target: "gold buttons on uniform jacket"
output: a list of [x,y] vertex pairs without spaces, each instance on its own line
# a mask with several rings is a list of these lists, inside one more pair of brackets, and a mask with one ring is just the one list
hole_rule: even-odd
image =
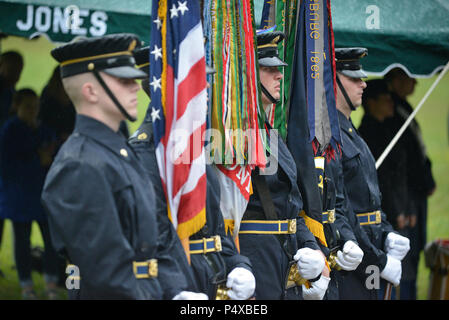
[[143,133],[139,134],[137,138],[139,139],[137,140],[143,140],[147,139],[147,135],[144,131]]
[[349,132],[352,133],[353,129],[352,131],[352,128],[349,128]]
[[123,148],[120,150],[120,154],[125,157],[128,157],[128,153],[126,149]]

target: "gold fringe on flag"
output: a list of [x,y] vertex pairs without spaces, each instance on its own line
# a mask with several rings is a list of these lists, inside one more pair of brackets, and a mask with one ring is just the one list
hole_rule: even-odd
[[304,218],[305,222],[305,223],[308,228],[316,238],[318,238],[321,243],[325,246],[327,247],[327,243],[326,240],[322,223],[313,219],[306,215],[305,211],[303,210],[302,210],[299,215]]

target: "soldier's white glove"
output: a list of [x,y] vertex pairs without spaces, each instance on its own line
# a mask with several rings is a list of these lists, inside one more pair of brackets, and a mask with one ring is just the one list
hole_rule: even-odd
[[208,296],[207,295],[203,293],[199,293],[187,291],[182,291],[174,297],[173,298],[172,300],[208,300]]
[[393,232],[389,232],[385,241],[385,250],[388,254],[389,255],[401,261],[405,256],[410,249],[410,240],[407,238]]
[[400,282],[402,271],[401,261],[387,254],[387,262],[385,267],[382,271],[380,275],[381,277],[390,282],[394,285],[396,286],[400,284]]
[[245,300],[251,297],[254,293],[256,284],[254,275],[250,271],[246,269],[241,267],[236,267],[228,274],[227,279],[226,286],[231,289],[227,293],[230,299],[235,300]]
[[294,258],[297,263],[298,271],[301,276],[306,279],[313,279],[319,276],[323,269],[325,264],[324,255],[320,252],[316,250],[313,250],[309,248],[301,248],[295,254]]
[[321,275],[320,279],[316,281],[311,283],[311,288],[306,288],[303,284],[302,286],[303,296],[304,300],[322,300],[327,290],[329,282],[330,282],[330,278],[327,277],[323,275]]
[[336,260],[337,264],[344,270],[348,271],[352,271],[356,269],[361,262],[363,258],[364,254],[358,245],[352,241],[348,240],[350,241],[346,241],[343,247],[343,251],[338,250]]

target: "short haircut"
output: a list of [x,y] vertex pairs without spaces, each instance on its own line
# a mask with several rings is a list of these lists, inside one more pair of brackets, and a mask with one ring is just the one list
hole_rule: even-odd
[[22,105],[25,100],[31,97],[38,98],[37,94],[36,93],[33,89],[27,88],[23,88],[25,89],[21,89],[15,92],[13,96],[12,104],[17,106]]
[[397,67],[390,70],[384,77],[384,79],[388,84],[392,82],[393,79],[400,77],[408,77],[407,73],[401,68]]
[[367,85],[363,92],[362,99],[362,104],[365,111],[366,113],[367,109],[367,103],[368,99],[377,99],[379,95],[383,94],[387,94],[391,93],[389,92],[387,84],[385,80],[381,79],[372,79],[374,80],[370,80],[366,81],[366,85]]
[[5,52],[0,55],[0,67],[4,64],[20,66],[23,66],[24,63],[23,58],[21,54],[15,51],[8,51],[6,52]]

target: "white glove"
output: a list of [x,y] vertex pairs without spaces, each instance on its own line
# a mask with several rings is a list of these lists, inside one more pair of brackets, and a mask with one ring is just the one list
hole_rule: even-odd
[[230,299],[235,300],[245,300],[251,297],[254,293],[256,284],[254,275],[247,269],[240,267],[235,268],[228,274],[227,279],[226,286],[231,289],[227,293]]
[[173,298],[172,300],[208,300],[208,296],[207,295],[203,293],[199,293],[187,291],[182,291],[174,297]]
[[385,241],[385,250],[388,254],[389,255],[401,261],[405,256],[410,249],[410,240],[407,238],[393,232],[389,232]]
[[400,282],[402,271],[401,261],[387,254],[387,262],[385,267],[382,271],[380,275],[383,278],[388,281],[392,283],[396,286],[400,284]]
[[327,290],[329,282],[330,282],[330,278],[327,277],[323,275],[321,275],[320,279],[315,282],[311,283],[311,288],[306,288],[303,284],[302,288],[303,296],[304,300],[322,300]]
[[346,241],[343,247],[343,251],[338,250],[336,260],[337,264],[344,270],[348,271],[352,271],[356,269],[361,262],[363,258],[364,254],[358,245],[352,241],[348,240],[350,241]]
[[306,279],[313,279],[319,276],[323,269],[325,264],[324,255],[319,252],[319,251],[308,248],[301,248],[295,253],[294,259],[297,261],[298,271],[301,276]]

